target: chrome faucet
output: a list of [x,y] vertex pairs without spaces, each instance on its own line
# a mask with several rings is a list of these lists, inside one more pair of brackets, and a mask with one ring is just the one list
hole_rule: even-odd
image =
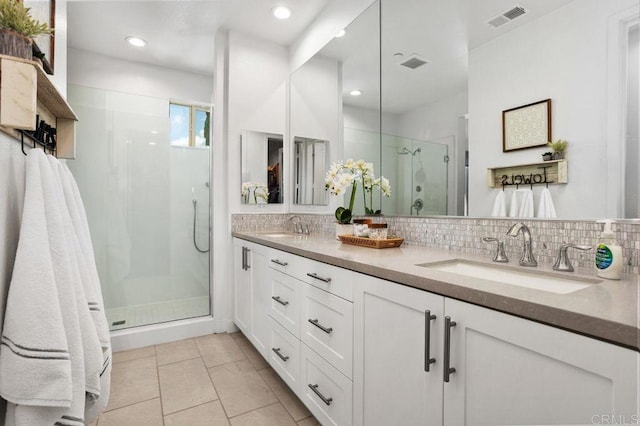
[[532,249],[532,243],[531,234],[529,228],[523,223],[520,222],[515,224],[507,231],[507,235],[512,237],[516,237],[520,233],[522,233],[524,240],[523,253],[518,263],[522,266],[533,267],[537,267],[537,262],[533,254]]
[[293,222],[294,228],[294,232],[297,233],[301,234],[303,232],[302,230],[302,226],[300,217],[297,215],[293,215],[289,217],[289,220]]
[[586,251],[593,249],[591,246],[582,245],[578,245],[563,243],[560,247],[558,255],[553,266],[553,270],[559,271],[570,272],[575,271],[567,255],[567,248],[575,248],[579,250]]
[[491,242],[496,242],[497,244],[496,251],[494,255],[492,260],[495,262],[504,263],[508,263],[509,261],[504,249],[504,243],[496,238],[485,237],[481,240],[488,243]]

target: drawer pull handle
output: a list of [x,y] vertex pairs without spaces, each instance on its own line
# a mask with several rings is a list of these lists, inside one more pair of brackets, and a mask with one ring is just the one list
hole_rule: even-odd
[[308,387],[328,406],[332,404],[333,398],[331,397],[328,398],[323,395],[317,388],[318,388],[318,384],[313,385],[308,383]]
[[282,361],[287,362],[287,361],[290,357],[289,356],[285,356],[280,353],[281,349],[279,348],[272,348],[272,350]]
[[280,296],[272,296],[272,299],[278,303],[284,306],[288,305],[289,303],[290,302],[281,300]]
[[312,324],[326,333],[329,334],[333,331],[333,328],[329,327],[324,327],[324,326],[320,324],[318,319],[308,319],[308,322]]
[[325,278],[320,276],[315,273],[307,273],[306,275],[312,278],[322,281],[326,283],[331,283],[331,278]]
[[436,315],[432,315],[430,310],[425,310],[425,350],[424,369],[425,373],[430,371],[430,365],[436,362],[435,358],[430,358],[430,345],[431,325],[431,321],[436,319]]
[[451,317],[447,316],[445,318],[445,323],[444,350],[444,370],[444,375],[443,380],[448,383],[450,378],[450,374],[455,373],[457,369],[450,367],[451,341],[451,328],[456,326],[458,324],[454,321],[451,321]]
[[287,262],[283,262],[278,259],[271,259],[271,262],[281,266],[285,267],[289,264]]

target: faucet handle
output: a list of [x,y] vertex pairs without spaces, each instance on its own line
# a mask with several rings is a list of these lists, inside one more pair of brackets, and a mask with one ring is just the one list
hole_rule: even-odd
[[497,246],[496,251],[492,260],[495,262],[504,263],[508,263],[509,260],[504,250],[504,242],[496,238],[488,237],[483,237],[482,240],[484,242],[497,242]]
[[553,270],[560,271],[569,272],[573,272],[574,269],[567,255],[567,248],[573,248],[584,251],[588,251],[592,249],[592,246],[569,244],[571,243],[562,243],[559,250],[558,255],[553,266]]

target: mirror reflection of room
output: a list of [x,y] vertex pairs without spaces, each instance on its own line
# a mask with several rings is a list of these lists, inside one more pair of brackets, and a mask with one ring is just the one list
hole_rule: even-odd
[[295,172],[294,179],[294,203],[306,205],[327,205],[327,193],[324,186],[324,177],[327,166],[328,145],[328,141],[318,139],[301,137],[294,137]]
[[241,168],[242,176],[241,198],[243,204],[279,204],[283,203],[282,183],[283,179],[283,135],[263,132],[249,131],[243,131],[241,140],[242,154]]

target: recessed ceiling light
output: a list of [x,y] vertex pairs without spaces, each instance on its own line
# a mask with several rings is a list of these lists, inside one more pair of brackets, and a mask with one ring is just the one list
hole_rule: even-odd
[[363,93],[361,92],[363,91],[355,89],[357,90],[354,90],[350,91],[350,95],[353,96],[359,96]]
[[403,53],[401,52],[397,52],[392,55],[395,57],[402,57],[403,55]]
[[138,37],[133,36],[129,36],[124,39],[131,45],[137,47],[143,47],[147,45],[148,43],[144,40]]
[[336,33],[334,37],[336,38],[340,38],[345,36],[346,32],[344,29],[342,30],[341,30],[337,33]]
[[272,12],[273,16],[277,18],[278,19],[283,19],[281,20],[288,19],[291,15],[291,10],[288,8],[284,6],[278,6],[273,8],[271,12]]

